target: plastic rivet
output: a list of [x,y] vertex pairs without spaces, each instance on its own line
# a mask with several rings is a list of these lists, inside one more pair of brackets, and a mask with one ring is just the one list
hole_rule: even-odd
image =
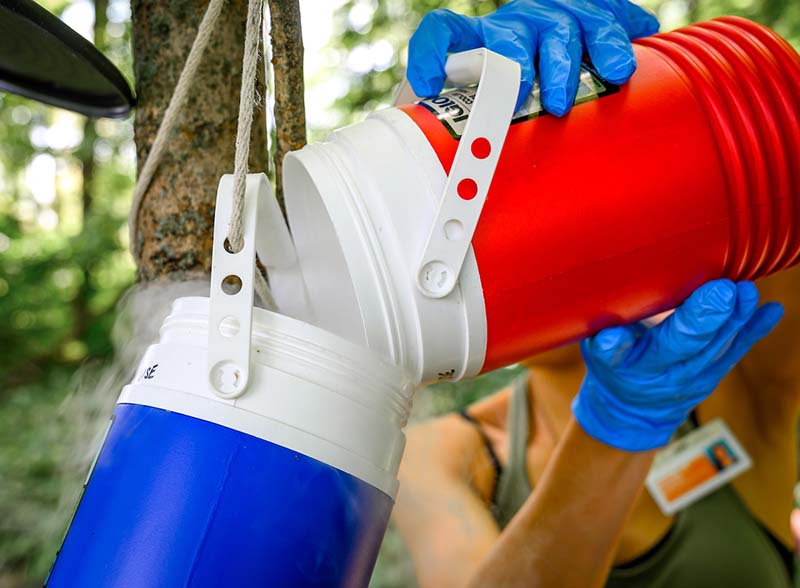
[[233,395],[240,391],[244,383],[242,376],[242,372],[238,365],[230,361],[224,361],[217,364],[212,368],[210,376],[212,386],[223,396],[229,395]]
[[478,191],[478,186],[474,179],[466,178],[461,180],[458,184],[457,188],[457,192],[460,197],[465,200],[472,200],[476,196]]
[[478,159],[486,159],[491,153],[491,144],[487,138],[483,137],[478,137],[472,142],[471,147],[471,152],[474,157]]
[[456,280],[456,275],[453,269],[448,265],[441,261],[435,260],[429,262],[422,267],[418,276],[418,281],[421,288],[432,297],[443,297],[452,291]]

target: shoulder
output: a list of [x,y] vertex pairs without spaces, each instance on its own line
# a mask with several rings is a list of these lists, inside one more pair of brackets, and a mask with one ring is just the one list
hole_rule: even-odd
[[494,467],[486,450],[484,438],[478,426],[493,439],[497,430],[504,430],[508,406],[509,390],[502,390],[469,406],[466,411],[475,422],[468,420],[461,414],[453,413],[415,424],[407,429],[407,443],[401,467],[400,477],[403,484],[414,484],[424,480],[426,484],[444,478],[471,486],[484,498],[491,496],[495,479]]
[[507,425],[511,388],[507,387],[496,393],[479,400],[468,407],[467,412],[478,422],[487,427],[505,430]]
[[458,413],[450,413],[428,420],[415,423],[406,430],[407,439],[406,456],[415,458],[421,455],[444,462],[458,462],[458,457],[464,455],[463,450],[481,446],[484,442],[477,427],[492,429],[505,429],[506,425],[510,393],[510,389],[503,389],[474,403],[465,409],[469,419]]
[[410,426],[407,432],[407,443],[399,474],[400,485],[392,516],[413,558],[420,586],[464,586],[497,540],[500,532],[488,506],[492,490],[493,478],[483,472],[482,460],[489,461],[476,425],[458,414],[449,414]]

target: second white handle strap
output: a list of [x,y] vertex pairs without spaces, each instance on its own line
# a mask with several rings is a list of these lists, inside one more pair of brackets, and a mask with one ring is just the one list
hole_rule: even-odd
[[480,216],[505,140],[519,92],[520,68],[516,62],[484,48],[480,48],[451,55],[446,65],[447,78],[458,84],[479,83],[471,113],[460,141],[442,199],[417,271],[417,286],[426,297],[441,298],[451,293],[456,284]]

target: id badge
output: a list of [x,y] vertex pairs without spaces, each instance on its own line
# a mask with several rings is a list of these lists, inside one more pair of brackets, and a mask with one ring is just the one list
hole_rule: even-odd
[[651,495],[665,515],[671,516],[722,486],[752,466],[751,458],[734,436],[722,419],[717,418],[677,439],[658,452],[646,481],[646,485]]

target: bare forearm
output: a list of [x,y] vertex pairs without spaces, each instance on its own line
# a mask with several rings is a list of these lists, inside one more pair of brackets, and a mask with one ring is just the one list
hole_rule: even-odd
[[569,425],[549,465],[531,497],[512,521],[481,565],[470,585],[477,588],[486,586],[551,588],[589,588],[603,585],[624,525],[642,486],[653,457],[653,452],[631,453],[620,451],[590,438],[573,419]]

